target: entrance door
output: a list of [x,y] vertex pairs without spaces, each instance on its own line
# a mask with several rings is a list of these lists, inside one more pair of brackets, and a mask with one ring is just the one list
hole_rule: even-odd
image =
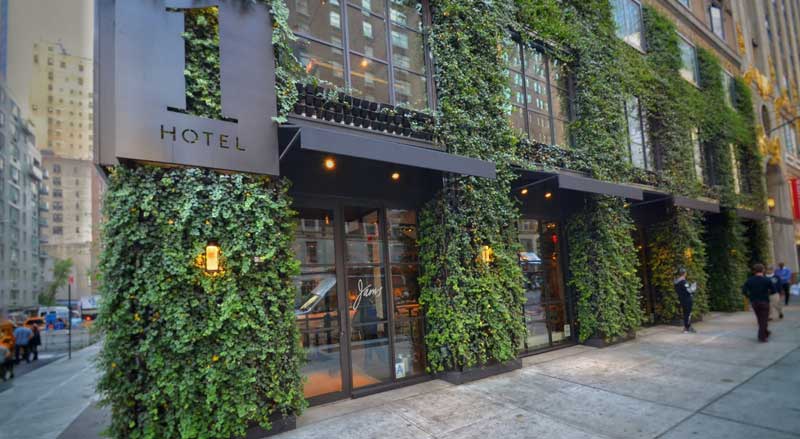
[[527,329],[527,335],[522,349],[526,352],[531,352],[552,347],[558,344],[569,342],[571,338],[571,328],[561,268],[560,235],[558,222],[522,219],[519,224],[519,237],[523,250],[520,254],[520,262],[523,273],[526,301],[524,308],[524,316]]
[[329,208],[313,208],[295,207],[299,214],[294,247],[301,264],[301,273],[296,280],[298,289],[296,304],[297,321],[308,360],[303,370],[308,379],[304,389],[305,397],[321,401],[345,397],[357,392],[424,375],[423,323],[419,306],[416,211],[406,209],[388,209],[381,207],[334,204]]

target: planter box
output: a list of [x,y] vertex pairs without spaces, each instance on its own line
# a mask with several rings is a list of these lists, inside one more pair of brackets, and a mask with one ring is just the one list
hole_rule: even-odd
[[614,345],[635,339],[636,335],[635,331],[628,332],[628,334],[607,339],[606,337],[600,336],[592,337],[586,340],[583,344],[589,346],[598,348],[602,348]]
[[458,385],[505,373],[522,368],[522,360],[518,358],[516,359],[500,363],[494,363],[470,368],[460,371],[455,370],[442,372],[435,374],[436,378],[446,381],[452,384]]
[[248,430],[244,439],[258,439],[273,436],[285,432],[293,430],[296,428],[296,417],[292,415],[284,418],[279,415],[281,414],[274,414],[270,419],[272,426],[272,430],[265,430],[257,425],[252,425]]

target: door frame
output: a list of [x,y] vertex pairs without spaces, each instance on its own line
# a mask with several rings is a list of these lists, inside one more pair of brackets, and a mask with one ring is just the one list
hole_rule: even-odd
[[[303,193],[290,193],[293,208],[309,208],[330,209],[334,216],[334,247],[337,288],[337,299],[340,327],[340,365],[342,384],[342,391],[315,396],[308,399],[310,406],[348,398],[356,398],[432,379],[430,375],[423,373],[419,375],[398,379],[394,368],[395,356],[395,330],[394,301],[391,265],[389,257],[389,226],[386,213],[386,209],[405,209],[414,210],[417,215],[417,227],[420,206],[415,206],[413,202],[401,202],[369,199],[365,198],[309,194]],[[346,234],[344,212],[346,206],[374,208],[378,210],[382,236],[381,250],[383,278],[386,293],[387,318],[389,345],[389,366],[391,378],[387,381],[357,388],[353,386],[352,363],[351,324],[349,310],[350,306],[347,294],[347,276],[345,259]],[[423,342],[422,349],[426,357],[426,350]],[[425,327],[423,314],[423,332]]]

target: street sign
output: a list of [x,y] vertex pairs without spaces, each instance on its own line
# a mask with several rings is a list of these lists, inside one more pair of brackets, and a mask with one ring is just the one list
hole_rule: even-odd
[[74,284],[74,276],[69,276],[68,281],[69,284],[72,285]]

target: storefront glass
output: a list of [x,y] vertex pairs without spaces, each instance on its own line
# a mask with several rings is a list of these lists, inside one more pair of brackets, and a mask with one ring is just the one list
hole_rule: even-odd
[[301,340],[306,352],[307,361],[302,372],[308,379],[304,389],[305,396],[309,397],[342,391],[341,349],[339,307],[338,303],[334,237],[334,210],[318,209],[300,209],[295,234],[294,251],[301,264],[301,273],[294,281],[297,289],[295,305],[296,320],[301,333]]
[[522,347],[523,352],[530,352],[550,347],[570,340],[571,331],[561,269],[560,228],[558,223],[533,219],[521,219],[519,225],[519,237],[522,248],[520,255],[520,262],[524,278],[525,293],[527,301],[524,307],[524,316],[527,329],[527,335]]
[[[329,209],[300,208],[294,248],[301,265],[301,274],[295,280],[297,287],[296,314],[308,360],[303,372],[308,378],[305,388],[305,397],[335,394],[346,396],[353,390],[424,374],[423,319],[419,306],[418,263],[416,211],[405,209],[386,209],[370,207],[341,206]],[[339,340],[339,334],[349,334],[344,340]]]

